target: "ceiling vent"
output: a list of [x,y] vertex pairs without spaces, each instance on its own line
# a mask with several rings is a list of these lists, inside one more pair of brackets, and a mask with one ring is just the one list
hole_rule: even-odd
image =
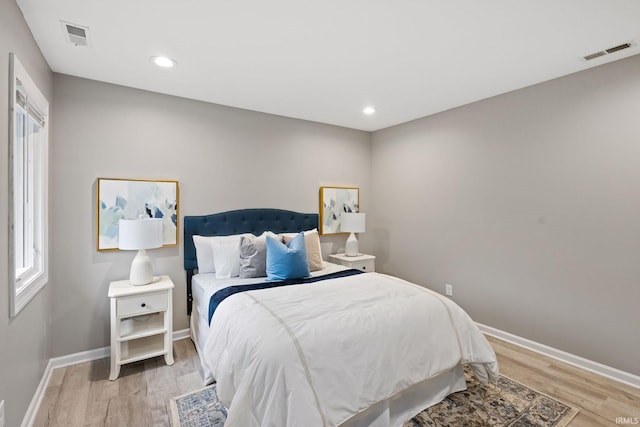
[[605,51],[600,51],[588,55],[583,57],[586,61],[592,60],[601,56],[603,56],[607,54]]
[[606,52],[609,54],[625,49],[629,48],[633,45],[630,43],[625,43],[620,45],[606,49]]
[[76,46],[91,47],[89,28],[87,27],[63,21],[60,21],[62,26],[66,41]]
[[611,47],[604,50],[592,53],[583,57],[584,61],[589,61],[599,57],[614,53],[619,51],[633,47],[636,44],[632,41],[630,42],[624,43],[617,46]]

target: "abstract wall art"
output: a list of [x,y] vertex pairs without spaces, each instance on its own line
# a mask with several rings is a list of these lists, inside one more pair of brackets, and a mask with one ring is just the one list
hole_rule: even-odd
[[118,249],[118,225],[120,219],[134,219],[144,217],[163,219],[163,246],[176,246],[178,241],[178,181],[163,181],[128,179],[120,179],[98,178],[97,183],[97,251]]
[[323,235],[341,233],[340,227],[341,212],[359,212],[359,189],[352,187],[326,187],[324,186],[320,188],[320,204],[319,208],[320,222],[320,234]]

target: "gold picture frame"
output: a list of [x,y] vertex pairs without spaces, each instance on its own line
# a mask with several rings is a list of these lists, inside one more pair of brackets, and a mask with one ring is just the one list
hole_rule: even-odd
[[155,180],[108,178],[97,178],[96,238],[96,246],[98,251],[118,249],[118,225],[120,219],[133,219],[141,217],[163,218],[163,247],[178,245],[179,195],[178,181],[172,180]]
[[320,199],[319,210],[319,235],[341,234],[345,232],[340,231],[341,217],[341,212],[359,212],[360,204],[358,187],[344,187],[322,186],[319,192]]

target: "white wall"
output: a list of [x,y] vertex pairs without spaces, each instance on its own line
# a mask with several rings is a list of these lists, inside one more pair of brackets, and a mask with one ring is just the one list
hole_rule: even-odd
[[0,154],[0,224],[0,400],[6,400],[6,426],[19,426],[47,364],[50,350],[50,295],[52,291],[52,284],[47,285],[20,313],[16,318],[9,318],[8,249],[8,177],[9,95],[9,52],[15,53],[22,64],[48,100],[52,101],[53,85],[53,75],[36,44],[16,3],[12,0],[7,1],[3,0],[0,4],[0,136],[1,145]]
[[[364,132],[215,105],[56,74],[55,81],[52,164],[52,243],[54,247],[51,276],[56,286],[53,296],[53,357],[109,345],[109,318],[107,290],[110,281],[126,278],[134,254],[130,252],[97,252],[95,248],[96,178],[137,178],[179,180],[181,225],[183,215],[197,215],[250,207],[274,207],[306,212],[318,212],[320,185],[354,185],[360,187],[363,210],[370,201],[370,135]],[[174,329],[187,329],[185,278],[182,255],[182,230],[180,225],[180,247],[151,250],[156,274],[169,274],[176,285],[174,293]],[[323,241],[340,245],[344,236]]]
[[547,82],[374,133],[372,137],[372,220],[378,268],[443,292],[446,282],[454,286],[454,297],[476,321],[635,374],[640,374],[640,313],[640,126],[640,55]]

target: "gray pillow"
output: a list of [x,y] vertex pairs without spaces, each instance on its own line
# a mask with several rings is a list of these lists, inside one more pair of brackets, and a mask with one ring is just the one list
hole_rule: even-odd
[[243,235],[240,241],[240,267],[239,278],[249,278],[266,277],[266,236],[269,235],[279,240],[281,239],[276,234],[269,232],[264,232],[261,236],[257,237],[252,235]]

